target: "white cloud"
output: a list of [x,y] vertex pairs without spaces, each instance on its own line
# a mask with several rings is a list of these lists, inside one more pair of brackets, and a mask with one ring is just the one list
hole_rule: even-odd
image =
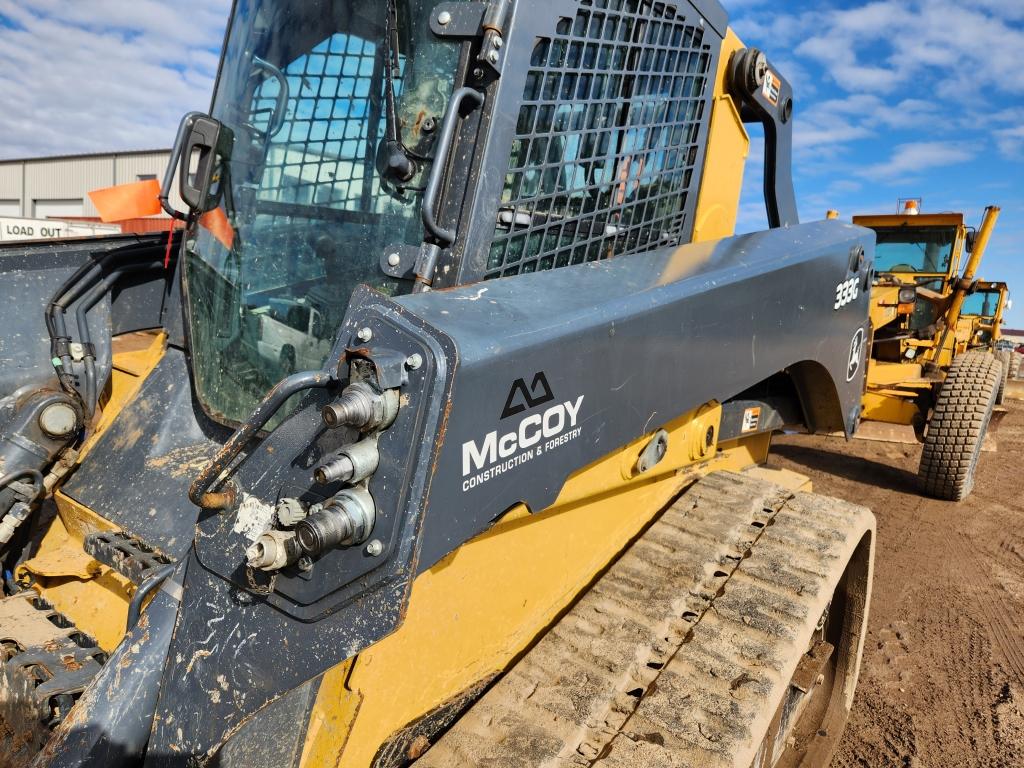
[[900,144],[893,148],[890,158],[886,161],[862,167],[857,171],[858,175],[874,180],[893,180],[934,168],[955,165],[972,159],[976,155],[969,145],[953,142],[928,141]]
[[819,8],[792,13],[754,14],[737,22],[737,32],[760,42],[771,52],[791,49],[798,55],[818,63],[838,86],[850,92],[890,93],[901,87],[926,88],[943,95],[970,100],[979,98],[983,88],[1015,93],[1024,93],[1024,69],[1019,66],[1017,53],[1024,45],[1024,32],[1017,22],[1024,18],[1024,4],[1017,0],[975,0],[969,5],[948,0],[876,0],[851,9]]
[[3,93],[7,108],[0,112],[0,156],[10,157],[170,146],[180,115],[191,109],[208,109],[221,39],[228,12],[229,0],[180,0],[173,4],[147,0],[94,0],[88,3],[53,0],[34,0],[31,4],[10,0],[0,0],[0,71],[4,72]]
[[1010,128],[998,129],[993,132],[997,147],[1003,156],[1010,159],[1020,159],[1024,158],[1024,125],[1018,125]]

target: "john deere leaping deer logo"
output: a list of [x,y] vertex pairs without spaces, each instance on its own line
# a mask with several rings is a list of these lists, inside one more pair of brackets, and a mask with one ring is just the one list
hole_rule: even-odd
[[863,328],[859,328],[856,332],[851,340],[849,351],[847,374],[847,382],[851,381],[857,373],[860,367],[865,337],[865,333]]
[[554,396],[543,372],[539,371],[534,376],[531,384],[528,388],[523,378],[516,379],[513,383],[507,398],[500,418],[504,419],[553,400]]

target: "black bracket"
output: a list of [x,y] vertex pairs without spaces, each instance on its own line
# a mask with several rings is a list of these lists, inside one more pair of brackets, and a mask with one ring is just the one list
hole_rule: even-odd
[[764,53],[754,47],[734,52],[729,64],[729,87],[732,95],[740,105],[740,114],[744,124],[757,122],[763,125],[765,138],[764,173],[764,194],[769,226],[773,228],[799,224],[792,174],[792,126],[793,92],[789,83],[767,59]]
[[482,22],[487,5],[482,2],[442,2],[435,7],[430,18],[430,28],[434,35],[441,38],[456,39],[463,39],[479,37],[482,32]]
[[444,38],[467,39],[480,38],[480,48],[475,59],[475,63],[500,75],[505,57],[505,48],[502,28],[508,11],[509,0],[490,0],[490,2],[444,2],[435,7],[430,18],[430,28],[436,36]]
[[420,257],[421,247],[404,244],[394,244],[386,247],[380,257],[380,269],[384,274],[394,278],[403,279],[414,279],[416,262]]

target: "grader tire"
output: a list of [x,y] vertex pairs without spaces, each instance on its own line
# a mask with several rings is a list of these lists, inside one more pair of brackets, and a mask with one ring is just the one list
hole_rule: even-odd
[[924,493],[939,499],[961,501],[970,494],[983,440],[990,421],[1002,375],[1000,364],[991,354],[968,352],[954,361],[940,391],[933,413],[929,422],[918,472],[919,482]]
[[1000,350],[996,355],[1002,367],[1002,373],[999,384],[995,404],[1000,406],[1004,400],[1006,384],[1010,376],[1011,361],[1011,357],[1013,353],[1011,350]]

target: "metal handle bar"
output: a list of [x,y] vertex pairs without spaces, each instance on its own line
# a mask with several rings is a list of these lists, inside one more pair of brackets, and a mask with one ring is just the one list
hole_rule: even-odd
[[483,94],[469,87],[461,87],[453,93],[446,110],[437,142],[435,154],[421,204],[421,214],[425,230],[444,246],[450,245],[456,238],[456,232],[442,227],[437,222],[435,212],[437,205],[440,189],[463,102],[472,100],[474,107],[479,107],[484,101]]

